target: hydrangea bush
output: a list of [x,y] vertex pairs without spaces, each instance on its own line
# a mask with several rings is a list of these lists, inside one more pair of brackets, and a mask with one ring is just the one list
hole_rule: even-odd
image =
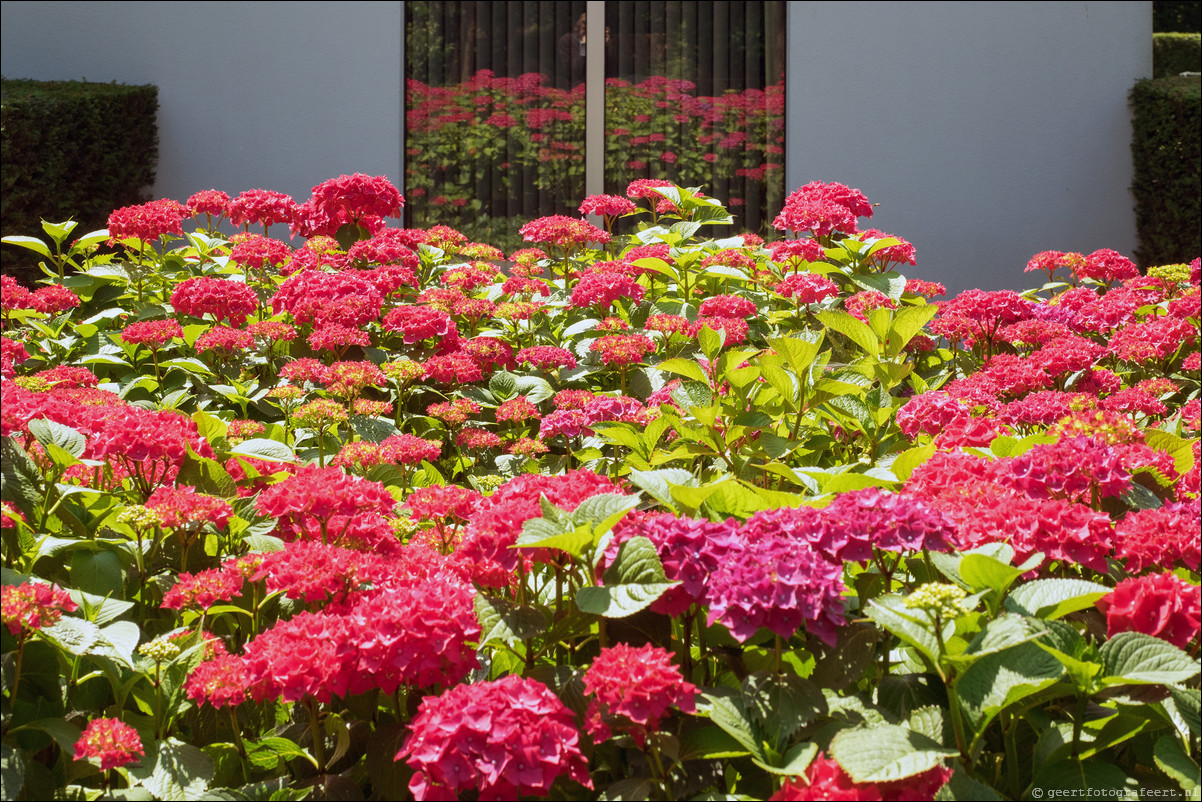
[[[970,290],[945,301],[942,285],[901,274],[917,261],[909,242],[861,224],[874,208],[858,189],[815,181],[790,194],[775,222],[782,239],[706,238],[707,225],[732,223],[721,202],[663,181],[634,181],[627,196],[584,199],[605,227],[565,215],[529,221],[520,231],[528,246],[508,256],[443,225],[420,231],[390,226],[404,199],[384,178],[353,174],[322,183],[305,203],[262,189],[231,198],[216,190],[114,211],[108,230],[73,239],[73,224],[44,223],[44,237],[4,237],[41,255],[47,279],[34,289],[3,278],[3,709],[5,797],[38,798],[503,798],[958,799],[1197,793],[1199,747],[1199,261],[1140,272],[1117,252],[1036,254],[1026,269],[1047,279],[1029,292]],[[630,217],[637,234],[613,235],[614,217]]]

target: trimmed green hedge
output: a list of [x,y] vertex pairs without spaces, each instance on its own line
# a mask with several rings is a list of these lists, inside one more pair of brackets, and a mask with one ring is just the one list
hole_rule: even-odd
[[1199,219],[1202,208],[1202,175],[1200,153],[1202,138],[1202,81],[1198,78],[1170,77],[1138,81],[1131,94],[1134,132],[1132,145],[1135,173],[1133,187],[1139,248],[1135,254],[1141,266],[1186,262],[1202,254],[1202,237],[1199,232]]
[[1202,71],[1202,33],[1158,33],[1153,35],[1153,77],[1158,78],[1178,75],[1183,72],[1195,72]]
[[[40,219],[58,222],[73,218],[79,222],[78,233],[103,228],[112,209],[146,201],[145,191],[154,181],[158,155],[157,110],[158,87],[74,82],[44,82],[6,79],[0,82],[0,156],[3,165],[0,180],[0,228],[4,235],[40,235]],[[18,255],[5,248],[5,273],[17,262]]]

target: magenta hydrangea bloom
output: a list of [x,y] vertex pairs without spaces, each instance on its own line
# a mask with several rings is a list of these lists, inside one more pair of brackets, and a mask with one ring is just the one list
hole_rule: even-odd
[[416,772],[408,785],[417,800],[458,798],[465,791],[478,791],[480,800],[518,799],[521,793],[545,795],[557,778],[565,775],[591,789],[586,763],[579,749],[579,736],[572,714],[545,684],[511,675],[499,680],[472,685],[456,685],[438,697],[426,696],[411,724],[411,733],[395,759],[404,759]]
[[766,628],[787,639],[802,625],[829,645],[835,646],[836,629],[844,624],[842,566],[831,561],[810,547],[806,541],[778,535],[767,535],[760,539],[749,539],[744,548],[732,551],[710,576],[707,585],[710,606],[708,625],[721,622],[739,642],[745,642],[760,628]]

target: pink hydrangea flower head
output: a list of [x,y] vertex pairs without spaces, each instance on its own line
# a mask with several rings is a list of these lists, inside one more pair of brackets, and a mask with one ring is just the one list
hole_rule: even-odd
[[117,240],[128,239],[138,239],[144,242],[154,241],[165,235],[183,236],[182,221],[190,216],[189,211],[175,200],[163,199],[142,204],[120,208],[110,213],[107,226],[111,243]]
[[592,788],[572,714],[547,687],[534,680],[510,675],[496,681],[456,685],[439,696],[426,696],[411,724],[409,737],[395,759],[404,759],[416,772],[408,787],[417,800],[452,798],[474,790],[481,800],[517,799],[520,793],[546,795],[557,778],[564,776]]
[[17,585],[5,585],[0,588],[0,597],[2,597],[2,621],[12,635],[17,636],[21,633],[39,630],[57,623],[61,618],[63,612],[71,612],[79,608],[67,592],[53,585],[34,582]]
[[1169,573],[1154,573],[1125,580],[1119,583],[1112,592],[1098,601],[1097,606],[1107,616],[1107,636],[1111,637],[1120,632],[1133,631],[1163,639],[1183,650],[1197,638],[1202,621],[1202,588],[1184,581]]
[[585,694],[596,697],[591,701],[585,717],[586,731],[598,741],[609,739],[612,728],[629,733],[640,746],[646,743],[647,735],[655,731],[669,708],[674,706],[686,713],[694,713],[697,688],[683,678],[679,670],[671,662],[671,653],[650,643],[639,648],[620,643],[602,650],[583,678]]
[[74,757],[76,761],[91,759],[98,760],[101,771],[107,771],[136,761],[145,753],[137,731],[132,727],[114,718],[97,718],[90,721],[81,734],[76,744]]

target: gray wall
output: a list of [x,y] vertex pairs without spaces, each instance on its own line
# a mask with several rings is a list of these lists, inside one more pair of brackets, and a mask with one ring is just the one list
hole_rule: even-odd
[[787,186],[796,187],[811,180],[838,181],[861,189],[878,206],[872,224],[913,242],[919,263],[907,274],[948,283],[949,289],[1023,287],[1032,282],[1021,273],[1029,257],[1042,250],[1090,252],[1107,246],[1130,256],[1136,245],[1133,205],[1130,113],[1126,96],[1136,79],[1152,75],[1151,2],[1036,2],[842,3],[792,2],[789,10]]
[[[951,290],[1025,286],[1022,268],[1033,253],[1045,249],[1090,251],[1106,246],[1130,255],[1136,244],[1131,197],[1130,115],[1126,95],[1136,79],[1151,75],[1151,2],[789,3],[787,169],[789,189],[815,179],[850,184],[880,204],[872,224],[914,242],[920,263],[909,274],[946,282]],[[4,2],[0,68],[6,77],[156,83],[160,88],[160,163],[155,195],[180,199],[211,186],[233,194],[254,187],[282,190],[303,201],[315,183],[343,173],[384,174],[400,186],[402,179],[402,3],[264,3]]]
[[6,77],[159,85],[160,157],[154,195],[184,200],[195,191],[216,187],[233,195],[254,187],[286,192],[303,202],[317,183],[344,173],[386,175],[399,187],[403,176],[401,132],[403,100],[402,3],[230,2],[174,3],[142,2],[2,2],[0,68]]

